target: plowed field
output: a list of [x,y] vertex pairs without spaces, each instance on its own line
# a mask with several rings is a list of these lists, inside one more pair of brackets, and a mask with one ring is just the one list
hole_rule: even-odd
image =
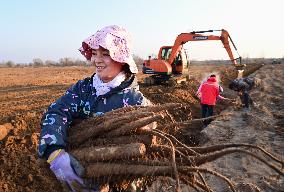
[[[74,83],[83,78],[91,75],[94,71],[94,67],[41,67],[37,68],[28,67],[24,68],[0,68],[0,126],[0,167],[0,191],[62,191],[60,184],[49,169],[48,164],[38,159],[36,149],[37,151],[38,140],[40,129],[40,120],[47,107],[59,97]],[[223,86],[225,90],[223,95],[232,98],[237,98],[236,93],[231,91],[226,88],[229,80],[235,78],[235,74],[230,66],[192,66],[190,70],[191,81],[174,87],[170,87],[162,85],[148,87],[142,84],[145,75],[137,74],[141,92],[155,104],[171,102],[178,102],[190,104],[190,109],[185,111],[170,111],[177,121],[187,120],[189,118],[200,118],[200,110],[199,101],[194,95],[201,81],[212,72],[219,74]],[[282,148],[282,158],[283,156],[283,104],[283,89],[282,87],[284,79],[283,75],[284,65],[275,65],[261,67],[262,72],[259,74],[259,78],[265,79],[262,89],[252,95],[255,100],[264,106],[263,110],[268,110],[267,114],[272,114],[276,119],[271,118],[269,123],[279,126],[269,131],[281,134],[282,142],[278,143]],[[185,129],[177,136],[180,140],[190,145],[198,145],[200,140],[201,125],[197,123],[190,129],[196,129],[195,135],[189,135]],[[217,103],[216,114],[220,113],[224,110],[228,110],[228,103]],[[261,65],[250,65],[247,69],[246,76],[258,69]],[[268,140],[263,147],[269,146],[272,151],[278,153],[279,145],[275,151],[272,144],[270,145]],[[250,113],[256,118],[264,119],[262,111],[258,113]],[[250,122],[249,126],[256,128],[260,126],[256,123]],[[231,107],[232,112],[238,114],[238,109]],[[268,93],[272,93],[265,101],[263,100]],[[273,101],[275,105],[270,105]],[[265,127],[262,129],[267,129],[270,127]]]

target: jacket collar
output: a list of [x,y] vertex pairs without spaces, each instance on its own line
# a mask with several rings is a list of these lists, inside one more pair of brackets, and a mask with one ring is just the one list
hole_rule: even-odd
[[[127,88],[137,88],[138,90],[138,85],[136,76],[135,74],[131,74],[131,76],[129,77],[118,86],[112,89],[107,93],[105,95],[101,95],[98,97],[106,97],[113,94],[117,93]],[[92,92],[95,93],[96,93],[96,89],[92,86]],[[92,80],[95,74],[94,73],[91,77],[91,83],[92,81]]]

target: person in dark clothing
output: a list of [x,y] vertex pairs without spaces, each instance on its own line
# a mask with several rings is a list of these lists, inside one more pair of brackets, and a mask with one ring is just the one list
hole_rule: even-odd
[[247,78],[239,78],[235,79],[229,83],[229,89],[236,91],[240,94],[239,95],[242,105],[246,108],[249,108],[253,103],[253,101],[249,94],[249,91],[254,87],[256,83],[254,78],[245,77]]
[[141,105],[143,106],[150,105],[150,101],[143,96],[139,89],[135,75],[138,71],[137,67],[132,56],[132,49],[130,35],[124,28],[114,25],[103,28],[82,42],[82,46],[79,50],[96,68],[96,73],[85,79],[79,81],[68,89],[65,94],[56,101],[50,105],[47,111],[43,116],[41,123],[41,131],[39,140],[38,153],[40,158],[45,158],[50,165],[50,169],[54,173],[58,180],[67,185],[71,191],[75,191],[73,185],[80,185],[85,192],[85,185],[82,178],[83,172],[83,168],[76,159],[65,150],[68,132],[70,128],[71,123],[77,119],[84,119],[101,115],[109,111],[120,108],[132,105]]

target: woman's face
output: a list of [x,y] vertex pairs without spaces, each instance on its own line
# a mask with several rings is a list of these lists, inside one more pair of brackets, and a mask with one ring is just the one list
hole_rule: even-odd
[[115,61],[110,57],[109,52],[108,50],[101,47],[99,49],[93,50],[92,49],[92,54],[91,61],[96,67],[96,73],[100,78],[105,83],[110,81],[116,77],[122,70],[122,68],[124,64]]

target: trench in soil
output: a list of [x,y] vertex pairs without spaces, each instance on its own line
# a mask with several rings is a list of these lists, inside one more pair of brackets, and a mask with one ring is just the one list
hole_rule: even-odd
[[[198,88],[202,79],[199,74],[192,74],[189,81],[179,84],[175,86],[159,85],[153,86],[147,86],[142,83],[140,85],[140,89],[143,94],[155,104],[161,104],[173,102],[174,103],[181,103],[188,104],[189,107],[175,110],[169,110],[170,114],[173,116],[175,121],[186,121],[192,119],[196,119],[201,118],[201,107],[198,99],[195,95],[196,91]],[[175,137],[184,143],[190,146],[198,146],[199,144],[201,134],[200,133],[204,127],[201,121],[193,123],[186,128],[184,128],[176,133],[175,132]],[[236,71],[232,68],[228,68],[222,70],[217,73],[221,81],[221,84],[224,89],[223,96],[227,97],[232,99],[237,98],[237,93],[227,88],[230,81],[237,77]],[[228,103],[225,103],[221,101],[218,101],[214,109],[214,115],[218,115],[225,109],[228,107]],[[243,76],[248,76],[253,73],[261,67],[261,65],[249,65],[245,71]],[[214,68],[213,70],[207,72],[208,75],[211,72],[215,72]]]

